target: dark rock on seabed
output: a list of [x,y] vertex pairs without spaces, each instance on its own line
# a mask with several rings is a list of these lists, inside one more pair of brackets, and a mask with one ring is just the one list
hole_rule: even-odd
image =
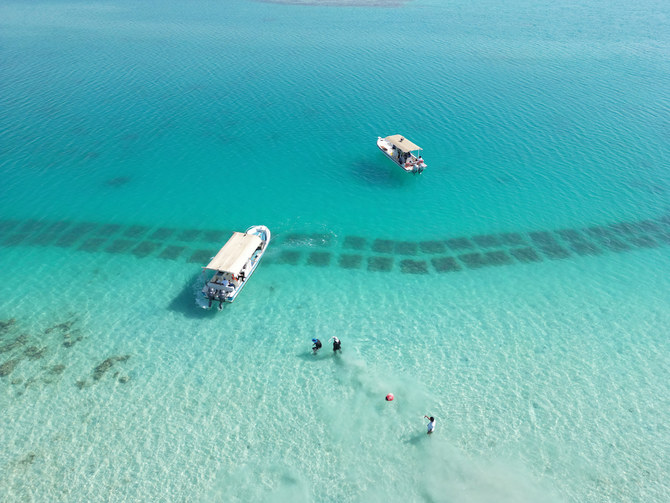
[[103,377],[105,373],[109,370],[118,362],[123,362],[127,361],[130,357],[130,355],[125,355],[123,356],[114,356],[106,359],[95,367],[93,371],[93,381],[99,381]]

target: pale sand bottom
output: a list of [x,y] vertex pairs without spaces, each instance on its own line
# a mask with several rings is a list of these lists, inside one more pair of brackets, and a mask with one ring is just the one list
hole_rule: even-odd
[[[34,286],[10,275],[2,293],[23,288],[14,304],[2,304],[3,319],[16,312],[16,323],[5,330],[0,341],[4,347],[25,333],[28,339],[6,350],[2,359],[20,358],[12,373],[2,378],[2,404],[7,419],[0,435],[3,444],[1,492],[17,497],[127,501],[145,498],[160,499],[337,501],[420,499],[474,501],[533,501],[551,499],[581,501],[635,500],[660,498],[667,493],[661,452],[664,409],[657,397],[667,397],[667,343],[661,336],[670,316],[656,295],[635,285],[652,285],[665,292],[669,286],[647,267],[656,252],[572,263],[557,263],[484,271],[443,280],[275,265],[260,269],[239,300],[221,313],[197,311],[191,300],[192,265],[115,256],[100,270],[93,255],[67,256],[48,251],[54,267],[52,285],[68,293],[47,304],[38,303]],[[333,334],[343,339],[343,355],[333,356],[328,343],[316,357],[310,353],[310,339],[316,335],[326,342]],[[12,249],[7,257],[19,266],[29,264],[30,256]],[[436,434],[426,436],[424,413],[438,418]],[[43,357],[32,359],[24,353],[28,346],[46,347]],[[409,295],[388,286],[393,279],[405,282]],[[397,397],[391,404],[383,398],[390,391]],[[352,287],[345,296],[339,286],[344,283]]]

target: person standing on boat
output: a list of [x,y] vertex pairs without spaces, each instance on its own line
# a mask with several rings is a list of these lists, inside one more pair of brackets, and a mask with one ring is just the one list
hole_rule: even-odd
[[335,353],[338,351],[342,352],[341,351],[341,341],[335,336],[332,337],[333,345],[333,352]]
[[320,340],[315,338],[312,339],[313,344],[312,348],[313,352],[313,354],[317,354],[318,350],[322,347],[322,344]]

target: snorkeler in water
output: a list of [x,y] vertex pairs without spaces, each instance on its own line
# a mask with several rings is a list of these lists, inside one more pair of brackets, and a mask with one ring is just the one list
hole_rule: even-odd
[[334,335],[331,339],[333,342],[333,352],[335,353],[338,351],[342,352],[341,351],[341,341],[335,336]]
[[428,419],[430,421],[427,425],[427,434],[432,434],[434,431],[436,422],[434,417],[425,415],[424,418]]
[[320,340],[315,338],[312,339],[313,344],[312,348],[313,354],[316,354],[318,351],[322,346],[322,344]]

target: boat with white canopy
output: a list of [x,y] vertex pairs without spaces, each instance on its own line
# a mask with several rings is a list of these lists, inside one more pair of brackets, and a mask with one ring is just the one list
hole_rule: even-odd
[[[235,232],[227,242],[203,269],[203,276],[205,276],[205,285],[199,292],[197,296],[197,304],[206,310],[212,307],[213,302],[219,302],[219,311],[223,306],[223,302],[233,302],[256,269],[271,239],[271,233],[267,227],[261,225],[250,227],[245,233]],[[207,280],[208,270],[212,276]]]
[[397,134],[383,138],[378,136],[377,145],[384,154],[396,164],[406,171],[414,174],[421,173],[427,167],[421,156],[422,148],[401,135]]

